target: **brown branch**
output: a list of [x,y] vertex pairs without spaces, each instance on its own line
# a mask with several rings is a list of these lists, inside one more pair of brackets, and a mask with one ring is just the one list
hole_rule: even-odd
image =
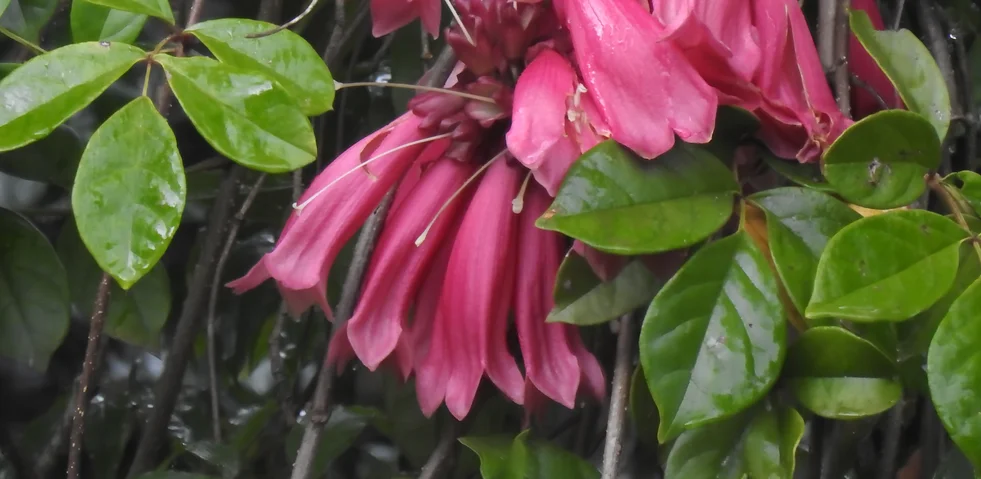
[[602,479],[614,479],[618,477],[619,469],[619,461],[622,449],[623,433],[627,412],[633,354],[633,345],[636,341],[633,332],[633,320],[629,314],[622,317],[619,323],[616,357],[608,419],[603,460]]
[[228,173],[222,183],[209,215],[205,239],[195,266],[170,350],[166,358],[163,371],[156,385],[154,393],[155,401],[143,430],[128,476],[133,477],[150,469],[155,465],[157,453],[165,437],[168,423],[177,401],[187,363],[192,355],[194,342],[200,329],[206,297],[225,228],[234,206],[235,193],[244,168],[235,164]]
[[442,433],[439,441],[427,461],[422,468],[418,479],[434,479],[445,477],[453,458],[452,456],[456,446],[462,428],[462,424],[454,419],[449,419]]
[[89,392],[97,366],[101,361],[101,340],[110,293],[111,278],[108,273],[103,272],[94,302],[87,345],[83,365],[76,394],[70,441],[69,455],[66,474],[68,479],[78,479],[83,445],[85,415],[89,399]]
[[[927,46],[937,63],[948,89],[951,108],[951,115],[955,117],[964,115],[959,100],[958,91],[951,54],[947,40],[947,36],[940,23],[936,4],[931,0],[919,0],[915,2],[917,9],[917,16],[927,41]],[[941,137],[942,142],[946,139]]]
[[826,72],[830,72],[834,70],[836,65],[835,50],[835,34],[837,19],[837,8],[838,0],[819,0],[818,7],[817,44],[818,53],[823,67]]
[[849,41],[850,29],[848,15],[850,0],[836,0],[835,12],[834,47],[834,59],[838,66],[835,70],[834,76],[835,80],[835,91],[839,110],[847,117],[851,117],[850,83],[851,77],[848,66]]

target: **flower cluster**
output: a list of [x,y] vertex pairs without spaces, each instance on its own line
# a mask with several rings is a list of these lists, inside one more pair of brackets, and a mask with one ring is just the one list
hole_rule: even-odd
[[[535,227],[574,159],[601,141],[611,138],[651,160],[670,149],[676,140],[704,144],[712,138],[718,106],[732,105],[751,111],[761,119],[760,139],[778,156],[812,162],[851,122],[837,108],[797,0],[454,0],[458,23],[444,32],[459,61],[443,92],[427,92],[414,98],[407,113],[348,149],[320,174],[300,200],[275,247],[246,276],[229,284],[241,293],[272,277],[294,314],[316,304],[331,316],[325,295],[328,274],[338,254],[391,189],[397,190],[367,271],[360,299],[352,317],[337,330],[329,347],[329,363],[340,365],[355,357],[373,371],[385,363],[405,379],[414,376],[420,406],[428,416],[444,403],[458,419],[468,414],[484,375],[511,400],[534,410],[547,398],[571,408],[580,394],[603,398],[606,383],[601,369],[573,326],[544,322],[553,305],[553,285],[565,247],[564,237]],[[384,35],[420,17],[427,31],[438,32],[440,0],[371,0],[375,35]],[[512,324],[520,347],[520,366],[507,345]],[[586,250],[586,258],[597,259],[597,252]]]

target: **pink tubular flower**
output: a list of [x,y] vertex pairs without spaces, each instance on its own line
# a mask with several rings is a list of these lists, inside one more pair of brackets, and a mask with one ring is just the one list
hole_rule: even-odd
[[646,158],[656,157],[673,147],[676,133],[682,140],[693,143],[706,143],[712,138],[718,101],[717,95],[672,43],[656,41],[661,25],[635,0],[554,0],[558,15],[569,32],[578,66],[588,90],[610,130],[614,139]]
[[758,33],[753,23],[750,1],[687,0],[660,0],[652,2],[653,14],[663,26],[664,30],[662,41],[669,40],[678,46],[703,78],[718,91],[721,103],[753,110],[758,106],[760,99],[759,90],[751,83],[761,60],[762,53],[756,38]]
[[[372,371],[394,351],[406,325],[410,309],[428,268],[456,217],[456,211],[466,203],[449,199],[474,170],[470,164],[445,159],[432,165],[408,193],[403,203],[391,211],[387,218],[367,272],[366,280],[356,310],[346,325],[347,337],[355,354]],[[435,221],[427,233],[427,238],[418,248],[414,243],[435,216]],[[445,204],[446,208],[438,218],[435,213]]]
[[416,390],[424,414],[431,415],[444,399],[448,410],[458,419],[465,418],[471,407],[483,373],[509,398],[520,405],[523,401],[524,379],[506,345],[507,318],[515,269],[516,219],[509,206],[519,190],[522,174],[502,160],[496,160],[487,169],[464,216],[452,248],[436,313],[431,342],[427,354],[417,370]]
[[529,185],[519,226],[517,272],[514,284],[514,309],[518,335],[527,377],[525,394],[530,409],[537,405],[533,398],[538,392],[570,409],[574,408],[577,392],[582,388],[598,399],[605,397],[605,385],[601,369],[595,358],[583,347],[575,326],[559,323],[546,323],[545,319],[553,307],[553,289],[561,257],[560,237],[554,233],[536,228],[534,222],[548,207],[551,200],[541,187]]
[[591,98],[578,81],[576,73],[567,60],[553,50],[545,49],[539,53],[519,78],[515,89],[512,122],[506,137],[509,151],[523,164],[533,171],[536,180],[547,189],[549,194],[555,194],[568,169],[580,155],[603,139],[597,130],[604,131],[605,127],[601,125],[597,128],[592,122],[598,122],[600,117]]
[[[329,317],[331,311],[326,299],[326,286],[330,267],[343,246],[357,231],[388,190],[420,155],[427,145],[421,144],[401,148],[368,165],[358,166],[365,161],[363,154],[382,154],[424,138],[424,131],[419,129],[419,118],[407,113],[384,128],[360,141],[331,163],[316,179],[298,203],[305,206],[293,212],[274,250],[266,255],[244,277],[227,284],[238,293],[251,289],[270,278],[275,280],[292,313],[299,314],[313,304],[319,305]],[[355,171],[342,179],[342,175],[359,168],[366,171]],[[365,149],[376,143],[376,147],[370,152]],[[359,201],[347,201],[356,195]]]
[[373,23],[372,34],[376,37],[384,36],[408,24],[417,18],[421,18],[423,26],[427,32],[436,38],[439,33],[441,10],[441,4],[439,0],[369,0]]
[[[880,98],[885,104],[885,108],[903,108],[904,105],[892,83],[854,34],[850,34],[850,38],[848,62],[850,71],[876,94],[869,92],[865,87],[853,86],[852,91],[852,107],[855,119],[859,119],[881,110],[884,106],[879,103]],[[875,0],[852,0],[851,9],[867,12],[873,26],[878,30],[884,30],[885,26],[877,4]]]
[[758,112],[761,119],[761,138],[777,156],[797,159],[802,162],[816,161],[822,153],[851,123],[839,110],[829,87],[805,18],[796,0],[756,0],[754,4],[754,23],[759,31],[760,44],[765,54],[755,80],[763,95],[763,102]]

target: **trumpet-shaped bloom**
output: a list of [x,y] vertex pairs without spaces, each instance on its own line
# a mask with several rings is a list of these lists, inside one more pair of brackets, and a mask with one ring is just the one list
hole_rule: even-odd
[[545,49],[539,53],[520,77],[515,88],[512,122],[506,137],[509,151],[523,164],[531,170],[539,184],[543,185],[550,195],[554,195],[570,166],[582,153],[596,145],[603,137],[597,130],[607,133],[603,125],[596,127],[600,117],[591,98],[582,85],[569,62],[553,50]]
[[584,389],[598,399],[605,396],[605,385],[601,369],[597,361],[583,346],[574,326],[561,323],[547,323],[545,319],[553,307],[553,289],[561,257],[560,237],[554,233],[536,228],[534,222],[549,207],[550,199],[542,187],[530,186],[527,192],[519,226],[517,272],[514,284],[514,310],[519,341],[526,372],[526,397],[533,402],[527,405],[533,410],[535,400],[531,399],[538,392],[568,408],[573,409],[579,389]]
[[408,24],[417,18],[421,19],[423,26],[432,36],[437,37],[439,32],[441,12],[441,5],[440,0],[370,0],[370,7],[373,23],[372,34],[376,37],[384,36]]
[[672,42],[660,41],[658,36],[663,29],[647,10],[635,0],[554,0],[557,12],[571,38],[575,57],[586,86],[614,139],[646,158],[654,158],[673,147],[676,133],[682,140],[693,143],[706,143],[712,138],[718,101],[717,94]]
[[[292,313],[298,314],[316,303],[330,316],[331,310],[326,300],[326,286],[330,267],[343,246],[357,231],[386,193],[428,146],[422,143],[404,147],[424,139],[424,131],[418,128],[420,120],[411,113],[400,117],[386,127],[360,141],[335,160],[318,176],[299,202],[304,207],[292,213],[274,250],[266,255],[243,277],[227,284],[239,293],[252,288],[270,278],[275,280]],[[388,156],[365,166],[362,154],[384,154]],[[356,196],[359,201],[348,201]]]
[[797,159],[802,162],[816,161],[822,153],[851,123],[839,110],[829,87],[805,18],[796,0],[754,1],[754,22],[759,32],[759,39],[764,55],[755,82],[764,96],[760,109],[761,123],[760,136],[777,156]]
[[438,304],[427,354],[418,367],[416,389],[421,408],[428,416],[444,401],[450,412],[459,419],[465,417],[471,408],[478,386],[484,374],[510,399],[519,404],[523,403],[524,379],[506,345],[507,318],[514,281],[517,219],[510,209],[511,200],[518,194],[522,173],[501,159],[488,167],[464,215],[452,247]]

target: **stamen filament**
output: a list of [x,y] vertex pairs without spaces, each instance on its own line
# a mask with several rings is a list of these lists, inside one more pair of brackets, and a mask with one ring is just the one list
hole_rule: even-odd
[[520,214],[523,210],[524,203],[523,199],[525,195],[529,181],[532,176],[532,171],[529,170],[525,177],[517,195],[512,201],[512,210],[514,214]]
[[449,132],[431,137],[425,138],[407,143],[381,153],[363,162],[360,162],[358,166],[351,169],[329,183],[300,204],[294,203],[291,205],[298,213],[328,189],[346,177],[362,169],[371,163],[390,154],[412,146],[431,142],[451,137],[453,132]]
[[461,185],[439,209],[425,229],[415,241],[415,245],[418,247],[425,241],[429,232],[439,217],[452,202],[478,177],[489,168],[489,166],[507,153],[507,150],[502,150],[483,165]]
[[291,27],[301,21],[305,17],[311,13],[318,3],[319,0],[311,0],[306,9],[291,20],[284,24],[269,30],[261,32],[246,35],[246,38],[254,39],[269,36]]
[[497,103],[491,98],[450,89],[401,83],[385,82],[359,82],[343,83],[335,81],[335,90],[351,87],[370,87],[375,86],[379,87],[398,88],[408,89],[422,91],[442,93],[492,104]]
[[449,7],[451,14],[467,40],[472,46],[477,46],[473,38],[470,34],[467,29],[464,25],[460,17],[451,0],[445,0],[446,5]]

